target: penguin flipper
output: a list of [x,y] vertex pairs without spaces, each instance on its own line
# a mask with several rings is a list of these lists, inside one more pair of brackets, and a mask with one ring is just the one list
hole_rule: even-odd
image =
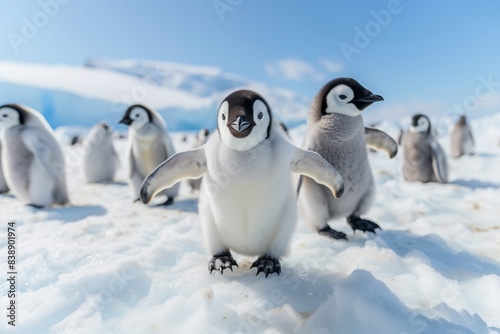
[[431,144],[432,160],[432,166],[436,179],[441,183],[448,183],[448,166],[445,153],[441,147],[438,143]]
[[42,139],[40,137],[37,129],[30,129],[28,128],[22,131],[21,138],[24,144],[25,144],[29,151],[31,151],[34,157],[40,164],[45,172],[51,177],[56,180],[61,178],[60,173],[64,171],[63,166],[57,166],[53,156],[52,150],[49,144]]
[[388,154],[391,159],[397,154],[398,148],[398,143],[386,133],[380,130],[373,128],[369,127],[365,127],[365,144],[369,147],[376,150],[384,152]]
[[148,204],[154,196],[164,189],[172,187],[176,183],[184,179],[196,179],[202,177],[207,169],[207,162],[205,152],[205,144],[199,148],[175,154],[158,166],[143,182],[140,192],[140,197],[143,203]]
[[[316,152],[315,151],[315,146],[310,140],[307,136],[303,147],[307,150]],[[296,193],[297,197],[299,197],[301,188],[303,183],[303,175],[300,175],[296,184]]]
[[294,151],[291,163],[291,172],[301,174],[311,178],[318,183],[323,185],[330,189],[335,197],[339,198],[342,194],[344,190],[344,182],[342,177],[338,171],[320,155],[316,152],[301,149],[297,147],[294,147]]

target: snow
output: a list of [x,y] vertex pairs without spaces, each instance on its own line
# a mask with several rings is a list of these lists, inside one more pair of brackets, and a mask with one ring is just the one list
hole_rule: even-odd
[[[116,182],[107,184],[85,184],[81,168],[82,148],[64,143],[72,207],[38,210],[25,206],[10,195],[0,196],[1,219],[0,252],[6,254],[6,223],[15,220],[17,233],[17,327],[7,326],[5,317],[0,326],[2,332],[35,333],[329,333],[481,333],[500,332],[500,227],[499,223],[500,149],[497,145],[500,113],[472,121],[478,144],[477,154],[449,161],[451,182],[447,185],[408,183],[403,180],[401,170],[402,154],[390,160],[382,153],[369,154],[377,186],[377,198],[368,216],[384,228],[376,234],[351,233],[345,221],[333,221],[331,226],[348,234],[349,242],[331,240],[316,234],[299,219],[289,254],[282,262],[282,274],[265,277],[248,268],[255,259],[235,254],[239,267],[232,272],[208,274],[207,266],[210,255],[205,251],[197,209],[197,195],[183,182],[179,200],[170,207],[147,207],[132,200],[126,181],[124,162],[125,139],[115,138],[115,144],[122,161]],[[185,133],[172,133],[178,151],[190,148],[196,132],[189,132],[187,142],[181,140]],[[58,130],[59,138],[66,138],[86,132],[80,127],[66,127]],[[290,132],[294,141],[300,145],[305,128],[300,126]],[[1,305],[7,305],[7,281],[1,283]],[[445,134],[441,139],[442,146],[449,152],[449,136]],[[381,124],[391,132],[397,131],[399,125]]]

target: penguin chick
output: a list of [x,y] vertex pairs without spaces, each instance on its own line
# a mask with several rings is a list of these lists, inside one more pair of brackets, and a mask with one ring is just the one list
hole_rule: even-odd
[[404,154],[403,169],[403,175],[406,181],[433,182],[447,183],[448,179],[448,165],[446,156],[436,137],[433,132],[429,118],[422,114],[417,114],[412,117],[412,123],[407,132],[403,135],[402,144]]
[[[133,193],[134,201],[138,201],[143,180],[160,164],[166,160],[175,153],[175,151],[164,121],[156,111],[150,108],[140,104],[134,104],[128,108],[119,123],[127,125],[129,129],[128,134],[128,145],[126,151],[127,158],[129,183]],[[164,205],[168,205],[172,203],[178,192],[179,185],[176,185],[169,189],[165,190],[162,194],[167,196],[168,198]]]
[[220,105],[217,116],[218,133],[211,136],[206,144],[202,147],[175,155],[161,165],[145,179],[141,192],[141,200],[146,204],[161,190],[170,187],[182,179],[203,177],[200,194],[199,211],[202,227],[208,248],[212,255],[209,265],[210,272],[217,270],[222,273],[226,269],[238,265],[231,255],[231,251],[250,256],[259,256],[250,268],[257,268],[257,276],[261,271],[267,275],[281,272],[280,258],[285,255],[297,218],[297,207],[291,172],[307,175],[323,185],[338,198],[343,192],[343,181],[341,175],[317,153],[300,149],[293,145],[273,121],[271,110],[267,102],[258,94],[249,90],[238,90],[226,97]]
[[54,205],[67,205],[69,201],[67,191],[65,171],[65,163],[63,153],[52,129],[40,113],[28,107],[16,104],[7,104],[0,106],[0,127],[2,146],[2,165],[5,179],[9,188],[16,197],[31,206],[38,208],[48,207]]
[[474,150],[474,139],[472,134],[472,130],[469,124],[468,124],[466,116],[462,115],[452,131],[451,136],[451,154],[453,158],[457,158],[463,155],[472,155]]
[[108,124],[104,123],[100,123],[91,128],[90,132],[85,138],[83,142],[84,154],[82,161],[84,176],[86,182],[92,183],[112,181],[114,178],[119,164],[119,160],[113,144],[112,132]]
[[347,218],[347,222],[353,230],[369,231],[375,233],[375,229],[380,228],[378,224],[366,219],[362,219],[361,215],[366,214],[372,204],[375,194],[374,180],[368,158],[367,147],[386,152],[391,159],[397,152],[397,144],[392,138],[382,131],[364,126],[362,115],[363,110],[375,102],[384,100],[380,95],[375,95],[352,78],[337,78],[327,83],[316,96],[308,116],[308,129],[303,148],[317,152],[337,169],[344,179],[345,185],[344,195],[338,199],[334,198],[327,189],[310,178],[304,177],[299,185],[299,200],[301,211],[306,222],[318,231],[318,233],[335,239],[347,239],[346,234],[332,229],[328,224],[329,219]]

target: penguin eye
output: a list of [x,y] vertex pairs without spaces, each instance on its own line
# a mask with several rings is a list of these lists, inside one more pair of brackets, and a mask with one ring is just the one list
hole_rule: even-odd
[[339,98],[342,100],[344,100],[348,97],[346,95],[342,94],[340,96],[339,94]]
[[263,117],[263,113],[261,112],[259,112],[258,117],[257,115],[258,119],[262,119]]
[[7,118],[9,116],[7,114],[3,114],[2,116],[3,118]]
[[135,118],[139,118],[139,114],[135,114]]
[[222,114],[222,120],[225,121],[226,119],[226,118],[225,114]]

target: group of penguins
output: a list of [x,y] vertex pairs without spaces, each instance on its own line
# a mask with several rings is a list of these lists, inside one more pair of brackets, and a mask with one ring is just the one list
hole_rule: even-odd
[[[250,268],[257,268],[257,275],[262,272],[267,276],[281,271],[280,258],[286,254],[300,208],[304,220],[320,234],[335,239],[347,239],[347,235],[328,226],[329,219],[345,218],[353,231],[374,232],[380,225],[363,217],[374,201],[375,192],[374,181],[366,147],[385,152],[392,159],[398,152],[398,143],[384,132],[364,125],[362,111],[374,102],[383,101],[382,96],[374,94],[352,78],[337,78],[327,83],[315,97],[309,112],[307,133],[302,149],[292,144],[286,132],[273,117],[269,104],[262,96],[252,90],[238,90],[228,95],[221,103],[217,113],[217,131],[209,135],[207,131],[201,131],[194,149],[176,154],[163,119],[155,110],[139,104],[129,106],[120,122],[128,126],[127,166],[129,184],[135,199],[148,204],[156,195],[166,195],[166,205],[172,203],[178,192],[181,179],[197,180],[192,186],[199,189],[199,215],[207,247],[212,256],[208,264],[209,272],[239,267],[231,252],[258,257]],[[15,104],[0,105],[1,162],[0,177],[0,192],[8,191],[27,204],[39,208],[55,205],[69,205],[63,152],[52,129],[40,113],[28,107]],[[434,134],[428,116],[414,115],[410,128],[402,135],[401,144],[404,150],[403,176],[407,181],[447,182],[448,172],[446,157]],[[87,182],[112,180],[118,167],[118,159],[113,146],[110,126],[98,123],[84,139],[83,171]],[[452,156],[471,154],[474,146],[470,128],[463,116],[452,133]]]

